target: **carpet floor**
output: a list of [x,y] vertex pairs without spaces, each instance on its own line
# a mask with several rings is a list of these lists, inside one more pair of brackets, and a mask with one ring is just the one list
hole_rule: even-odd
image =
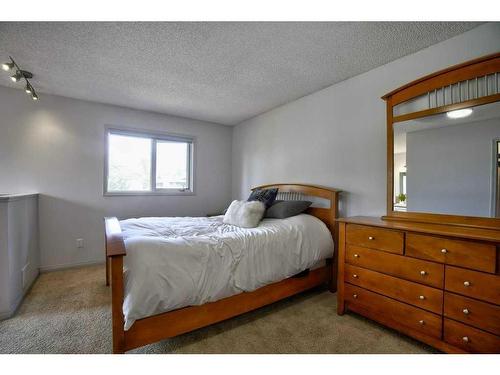
[[[336,316],[336,296],[325,290],[313,290],[246,314],[202,329],[137,349],[130,353],[434,353],[433,349],[352,313]],[[89,266],[80,268],[41,274],[14,317],[0,322],[0,353],[112,353],[110,302],[110,289],[104,285],[104,266]]]

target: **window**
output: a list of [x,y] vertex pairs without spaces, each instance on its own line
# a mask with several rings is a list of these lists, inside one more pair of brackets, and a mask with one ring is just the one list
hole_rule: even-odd
[[108,195],[133,194],[193,194],[193,138],[180,136],[152,134],[114,129],[106,129],[106,156],[104,193]]

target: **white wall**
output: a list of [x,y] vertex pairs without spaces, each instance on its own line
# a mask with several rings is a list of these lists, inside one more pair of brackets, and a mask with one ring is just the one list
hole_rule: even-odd
[[0,320],[11,316],[19,305],[24,295],[28,290],[38,275],[40,255],[39,250],[38,215],[38,195],[28,195],[26,196],[0,196],[0,280]]
[[446,67],[488,54],[500,51],[500,22],[483,25],[468,32],[317,92],[275,109],[239,124],[233,131],[233,197],[245,197],[249,187],[265,183],[280,182],[301,182],[319,184],[344,189],[342,215],[380,215],[385,213],[386,195],[386,129],[385,102],[379,98],[391,90],[420,77]]
[[402,172],[406,171],[406,153],[401,152],[403,153],[395,153],[394,156],[394,197],[398,196],[401,193],[400,188],[400,172]]
[[[103,217],[109,215],[124,218],[133,216],[178,215],[197,216],[223,209],[231,200],[231,128],[215,124],[54,96],[41,94],[39,102],[33,103],[23,91],[0,87],[0,192],[18,193],[41,192],[39,203],[41,262],[42,269],[104,261]],[[196,184],[196,196],[175,196],[103,197],[104,128],[106,124],[111,125],[177,133],[191,135],[197,137]],[[76,249],[76,238],[83,238],[86,243],[83,249]]]
[[492,216],[493,181],[493,174],[495,161],[493,152],[494,140],[500,138],[500,118],[482,121],[411,132],[406,134],[407,144],[406,160],[407,166],[407,209],[411,211],[473,216]]

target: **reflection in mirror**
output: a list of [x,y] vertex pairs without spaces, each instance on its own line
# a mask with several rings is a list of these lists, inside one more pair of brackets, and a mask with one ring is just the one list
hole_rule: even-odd
[[480,106],[397,123],[393,125],[394,133],[393,210],[398,211],[419,212],[486,217],[500,217],[500,101]]

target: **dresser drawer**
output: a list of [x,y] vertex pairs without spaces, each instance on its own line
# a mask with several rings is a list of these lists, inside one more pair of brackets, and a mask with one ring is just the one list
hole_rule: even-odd
[[444,284],[444,265],[432,262],[391,254],[386,252],[378,251],[353,245],[347,245],[346,254],[346,262],[354,265],[359,266],[401,278],[439,288],[443,288]]
[[444,315],[449,318],[463,322],[467,324],[484,330],[497,335],[500,335],[500,306],[478,301],[473,299],[446,292],[444,302]]
[[366,269],[347,264],[345,268],[344,278],[346,282],[362,287],[375,292],[421,308],[438,314],[442,314],[443,291],[387,275]]
[[358,306],[370,312],[371,318],[377,320],[377,315],[383,321],[391,321],[395,323],[403,325],[411,329],[436,338],[441,338],[442,320],[440,316],[406,304],[353,285],[345,284],[345,299],[349,307],[351,305]]
[[452,320],[444,318],[444,340],[448,343],[473,353],[500,353],[500,337]]
[[430,260],[437,262],[460,266],[487,272],[494,273],[496,268],[496,249],[495,245],[488,244],[471,241],[455,240],[425,235],[411,233],[407,233],[406,240],[406,255],[418,258]]
[[368,226],[352,224],[348,224],[346,232],[347,232],[346,241],[349,244],[361,246],[385,251],[399,254],[403,254],[404,242],[404,233],[399,231],[391,230]]
[[446,266],[445,271],[445,289],[449,291],[496,304],[500,304],[500,276],[483,273],[449,266]]

